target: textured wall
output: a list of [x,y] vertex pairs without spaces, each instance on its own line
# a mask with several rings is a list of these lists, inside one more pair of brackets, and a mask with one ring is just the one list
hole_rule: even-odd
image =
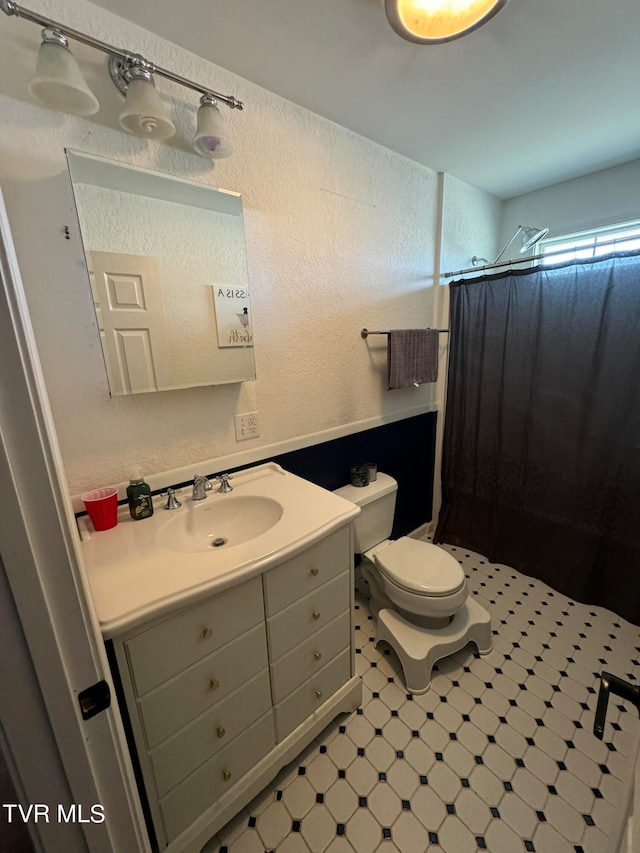
[[[36,26],[14,19],[0,20],[0,175],[67,472],[71,492],[126,478],[132,466],[151,473],[233,454],[253,443],[256,450],[344,425],[399,418],[430,409],[438,399],[435,387],[386,392],[384,337],[362,342],[360,328],[432,326],[434,317],[433,279],[438,222],[437,174],[278,97],[81,0],[39,1],[31,5],[46,14],[113,43],[141,52],[155,62],[246,101],[243,114],[222,110],[230,123],[237,153],[213,166],[190,151],[196,99],[164,80],[157,87],[170,103],[178,134],[166,144],[142,141],[116,129],[120,101],[105,72],[103,56],[81,46],[73,46],[101,103],[101,111],[91,120],[65,116],[35,105],[25,88],[35,62],[39,33]],[[239,191],[243,197],[258,379],[254,383],[109,399],[64,156],[65,146]],[[253,410],[259,411],[261,438],[238,446],[234,439],[233,414]],[[71,240],[63,239],[63,226],[70,226]]]

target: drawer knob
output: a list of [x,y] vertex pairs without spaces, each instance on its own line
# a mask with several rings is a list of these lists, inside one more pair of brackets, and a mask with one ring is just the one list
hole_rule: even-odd
[[316,661],[318,661],[321,659],[322,655],[320,651],[315,651],[313,654],[313,656]]
[[213,632],[212,628],[207,627],[203,629],[202,634],[202,638],[206,640],[207,639],[208,639],[212,636]]
[[216,729],[216,737],[221,738],[225,735],[226,731],[224,727],[220,726],[219,725]]
[[318,699],[322,698],[323,695],[323,691],[318,689],[316,690],[315,691],[315,697]]
[[230,770],[226,769],[224,769],[222,775],[224,781],[229,781],[231,778],[232,774]]
[[313,577],[317,577],[319,573],[319,569],[317,567],[313,567],[312,569],[311,567],[310,573]]
[[220,682],[216,679],[211,679],[209,683],[209,689],[213,691],[217,690],[220,686]]
[[312,618],[317,621],[320,617],[320,615],[319,611],[315,610],[312,613]]

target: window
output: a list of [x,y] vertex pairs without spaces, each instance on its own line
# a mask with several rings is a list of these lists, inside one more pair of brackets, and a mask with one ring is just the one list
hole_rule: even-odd
[[547,256],[541,259],[540,263],[545,266],[574,260],[591,258],[617,251],[627,251],[640,250],[640,222],[631,222],[605,228],[597,229],[542,241],[540,245],[540,254]]

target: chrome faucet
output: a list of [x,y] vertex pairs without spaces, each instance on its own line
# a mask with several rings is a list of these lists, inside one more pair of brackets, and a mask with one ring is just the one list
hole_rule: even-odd
[[220,485],[216,492],[223,493],[228,493],[232,491],[233,487],[229,484],[229,480],[233,479],[233,475],[226,473],[218,474],[214,479],[220,482]]
[[193,483],[192,500],[196,501],[205,499],[207,496],[206,492],[212,489],[211,483],[209,481],[206,476],[195,474]]
[[160,494],[167,497],[167,501],[164,507],[167,510],[174,510],[180,508],[182,504],[181,503],[176,496],[177,493],[175,489],[169,486],[166,491]]

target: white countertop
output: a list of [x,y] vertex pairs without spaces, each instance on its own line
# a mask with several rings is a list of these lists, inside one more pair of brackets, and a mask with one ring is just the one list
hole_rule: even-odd
[[[117,527],[97,533],[86,515],[80,518],[81,550],[103,636],[107,639],[173,609],[193,603],[244,581],[288,559],[332,532],[353,521],[360,511],[357,506],[335,494],[287,472],[275,463],[268,463],[236,473],[232,481],[233,491],[230,495],[268,497],[283,504],[283,515],[271,529],[241,544],[194,552],[184,552],[167,547],[166,525],[180,514],[194,513],[197,507],[186,490],[179,496],[184,505],[178,510],[163,510],[164,498],[154,498],[154,515],[148,519],[133,521],[126,506],[120,507]],[[204,502],[212,512],[231,496],[210,491]]]

